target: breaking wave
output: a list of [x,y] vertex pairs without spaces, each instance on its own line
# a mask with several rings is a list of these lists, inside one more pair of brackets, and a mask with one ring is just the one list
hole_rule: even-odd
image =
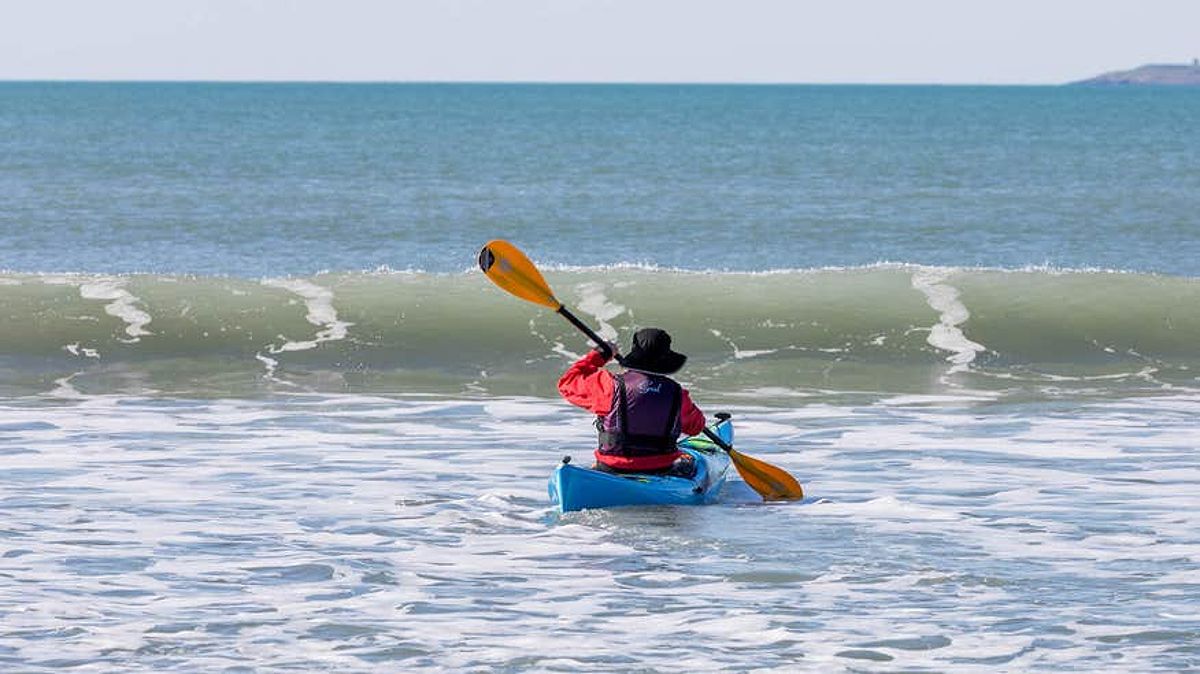
[[[608,336],[625,345],[636,328],[654,324],[668,329],[691,361],[682,376],[698,386],[740,390],[817,387],[909,389],[931,378],[945,385],[966,377],[1040,381],[1150,379],[1165,385],[1194,384],[1200,360],[1200,281],[1189,278],[1101,271],[964,269],[887,264],[859,268],[780,271],[763,273],[699,272],[633,267],[550,269],[545,276],[560,298]],[[65,378],[152,378],[154,387],[186,390],[190,383],[221,378],[253,388],[263,380],[299,382],[316,387],[370,385],[403,391],[505,388],[506,392],[546,393],[565,361],[588,348],[581,337],[552,313],[506,295],[477,273],[355,272],[266,280],[168,275],[0,274],[0,303],[7,326],[0,334],[0,362],[13,379],[36,389]]]

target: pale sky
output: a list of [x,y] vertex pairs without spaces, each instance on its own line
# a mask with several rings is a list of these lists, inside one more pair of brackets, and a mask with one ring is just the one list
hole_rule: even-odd
[[7,0],[0,15],[0,80],[57,79],[108,80],[687,82],[918,83],[1053,84],[1152,62],[1189,62],[1200,55],[1200,0],[819,0],[245,0]]

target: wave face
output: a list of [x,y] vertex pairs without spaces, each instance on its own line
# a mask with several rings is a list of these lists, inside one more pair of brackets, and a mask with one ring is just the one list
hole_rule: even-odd
[[[679,377],[696,389],[770,398],[821,391],[930,391],[949,387],[988,390],[1025,390],[1083,386],[1106,392],[1195,385],[1200,371],[1200,281],[1188,278],[1093,271],[959,269],[903,265],[880,265],[860,268],[753,273],[697,272],[625,267],[550,270],[545,276],[562,301],[606,336],[626,346],[633,331],[650,324],[666,328],[691,360]],[[264,279],[159,275],[0,274],[0,305],[7,325],[0,335],[0,361],[8,394],[74,394],[133,390],[218,395],[245,395],[284,389],[553,395],[553,382],[568,360],[588,348],[583,339],[555,314],[505,295],[477,273],[325,273],[305,278]]]

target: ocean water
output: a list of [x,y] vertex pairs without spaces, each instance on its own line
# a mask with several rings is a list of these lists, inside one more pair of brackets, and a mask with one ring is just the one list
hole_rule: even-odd
[[[1074,88],[0,83],[0,671],[490,671],[1053,671],[1174,672],[1200,669],[1200,174],[1200,91]],[[497,290],[473,266],[480,245],[509,238],[534,258],[559,297],[602,334],[625,345],[638,326],[665,326],[690,361],[679,376],[705,412],[733,412],[739,449],[795,474],[809,495],[802,503],[766,504],[735,478],[717,506],[554,513],[544,483],[561,455],[584,461],[594,440],[588,415],[555,398],[556,375],[588,346],[560,317]]]

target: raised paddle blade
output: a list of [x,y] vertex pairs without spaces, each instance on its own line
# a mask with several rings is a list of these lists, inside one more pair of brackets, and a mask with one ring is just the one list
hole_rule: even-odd
[[518,248],[505,240],[493,240],[484,245],[479,254],[479,266],[488,278],[499,287],[522,299],[559,311],[564,306],[554,296],[548,285],[537,268]]
[[730,448],[728,452],[736,469],[746,483],[767,501],[778,500],[798,500],[804,497],[802,486],[786,471],[757,459],[750,457]]
[[736,450],[706,426],[703,430],[704,435],[728,453],[736,469],[746,483],[766,500],[796,500],[804,498],[801,485],[788,473],[782,469],[744,454]]
[[478,260],[481,271],[499,287],[518,297],[552,309],[564,317],[575,327],[590,338],[599,349],[604,352],[606,360],[614,355],[609,344],[571,313],[554,295],[536,267],[518,248],[505,240],[493,240],[484,245],[480,252]]

